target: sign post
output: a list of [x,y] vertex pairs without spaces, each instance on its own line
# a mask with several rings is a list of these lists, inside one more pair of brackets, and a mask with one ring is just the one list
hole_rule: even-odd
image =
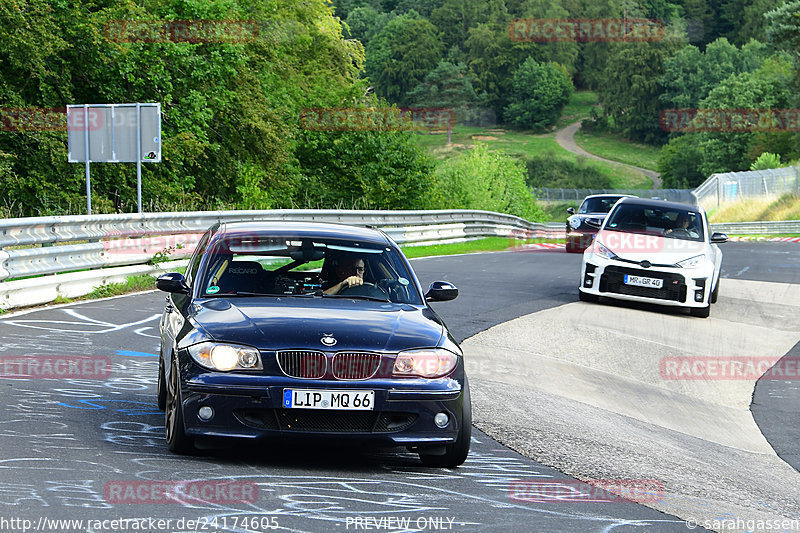
[[137,162],[137,211],[142,213],[141,162],[156,163],[161,161],[161,109],[159,103],[126,103],[124,104],[88,104],[67,106],[68,140],[68,161],[72,163],[84,162],[86,168],[87,212],[91,214],[90,162],[106,162],[110,163]]

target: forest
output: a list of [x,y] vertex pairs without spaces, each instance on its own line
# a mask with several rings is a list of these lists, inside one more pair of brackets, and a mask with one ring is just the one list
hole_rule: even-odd
[[[21,110],[62,110],[68,104],[160,102],[162,107],[163,163],[142,165],[145,210],[312,208],[400,209],[473,208],[498,210],[540,221],[545,216],[528,189],[529,168],[551,168],[546,159],[531,162],[480,146],[449,158],[434,158],[416,139],[425,133],[402,128],[308,128],[304,121],[309,109],[449,109],[455,125],[497,126],[534,135],[553,130],[574,91],[592,90],[599,99],[583,129],[609,131],[658,148],[664,187],[693,187],[714,172],[783,165],[800,157],[798,126],[748,131],[671,131],[664,127],[664,112],[687,109],[791,110],[799,107],[800,1],[612,0],[313,0],[72,0],[3,0],[0,9],[0,211],[4,217],[81,213],[85,210],[84,165],[67,163],[67,128],[16,128],[6,115]],[[656,40],[618,39],[531,41],[509,30],[517,20],[651,20],[664,29]],[[135,168],[130,164],[99,163],[91,165],[95,212],[128,212],[136,210]],[[161,24],[165,21],[216,21],[217,32],[229,21],[248,22],[250,31],[201,38],[119,36],[120,24]]]

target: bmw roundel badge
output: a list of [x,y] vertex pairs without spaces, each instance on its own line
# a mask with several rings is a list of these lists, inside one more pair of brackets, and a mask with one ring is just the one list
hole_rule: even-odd
[[334,346],[337,342],[337,341],[333,336],[333,334],[323,334],[321,341],[325,346]]

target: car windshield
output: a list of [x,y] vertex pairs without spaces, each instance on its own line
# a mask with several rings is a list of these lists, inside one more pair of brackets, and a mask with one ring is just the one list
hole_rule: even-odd
[[[412,281],[412,277],[401,256],[394,248],[361,242],[303,237],[252,235],[228,235],[215,242],[206,254],[201,272],[197,279],[202,297],[259,296],[336,297],[359,298],[421,305],[421,299]],[[358,263],[358,272],[363,274],[363,285],[350,287],[333,295],[325,294],[326,289],[339,282],[336,266],[342,262]]]
[[670,238],[697,241],[704,241],[704,234],[701,214],[689,208],[685,209],[666,207],[665,208],[631,203],[624,203],[616,208],[606,223],[605,230],[638,233],[654,234]]
[[590,197],[585,199],[581,205],[578,213],[582,214],[589,213],[608,213],[616,202],[622,197],[620,196],[614,196],[612,197]]

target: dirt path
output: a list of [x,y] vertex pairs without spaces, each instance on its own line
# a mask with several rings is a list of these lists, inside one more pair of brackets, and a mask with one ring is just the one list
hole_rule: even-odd
[[588,152],[581,148],[575,143],[574,136],[581,125],[580,120],[557,131],[555,138],[556,142],[567,151],[593,159],[625,166],[640,171],[651,179],[653,183],[653,190],[661,187],[662,181],[658,172],[634,166],[603,158]]

